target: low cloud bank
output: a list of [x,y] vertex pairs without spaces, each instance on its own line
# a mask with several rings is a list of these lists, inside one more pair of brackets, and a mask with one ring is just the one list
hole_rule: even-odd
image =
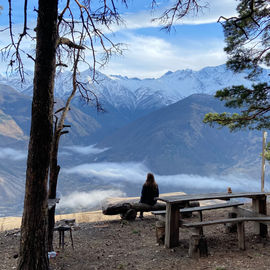
[[67,169],[63,169],[63,172],[67,174],[78,174],[82,176],[89,177],[94,177],[108,180],[109,181],[126,181],[130,182],[139,183],[145,181],[146,174],[149,170],[144,164],[140,163],[129,162],[125,163],[102,162],[102,163],[83,164]]
[[101,209],[101,207],[105,202],[108,198],[115,197],[125,197],[126,195],[125,193],[119,190],[113,189],[109,189],[111,190],[95,190],[88,192],[74,192],[66,196],[61,197],[59,205],[57,205],[57,208],[60,209],[68,208],[77,209],[87,208],[91,209],[96,208]]
[[65,149],[75,153],[83,155],[89,155],[98,154],[108,150],[110,148],[96,148],[95,145],[83,146],[76,145],[74,146],[67,146],[63,148]]
[[[161,175],[155,174],[156,180],[160,187],[161,192],[170,189],[176,191],[181,191],[186,190],[198,192],[200,190],[205,192],[222,191],[226,191],[229,186],[231,187],[233,191],[260,191],[260,179],[254,179],[250,178],[246,175],[221,175],[205,176],[181,174],[177,175]],[[110,184],[113,182],[125,184],[125,183],[142,184],[145,180],[147,174],[150,170],[142,163],[129,162],[127,163],[113,163],[106,162],[102,163],[98,163],[84,164],[67,169],[62,170],[67,174],[77,174],[89,178],[94,177]],[[267,185],[265,189],[268,189]]]
[[256,180],[247,178],[247,176],[240,175],[208,176],[210,177],[205,176],[181,174],[179,175],[157,176],[157,179],[161,179],[160,184],[165,186],[169,186],[186,189],[193,190],[203,190],[207,192],[207,190],[212,191],[218,191],[216,192],[222,191],[227,192],[227,187],[231,187],[233,191],[260,191],[260,180],[258,179]]
[[0,148],[0,159],[5,159],[12,160],[16,161],[26,159],[27,155],[27,153],[25,151],[13,149],[14,148]]

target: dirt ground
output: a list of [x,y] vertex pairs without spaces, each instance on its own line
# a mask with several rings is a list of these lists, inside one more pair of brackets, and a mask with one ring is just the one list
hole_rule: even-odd
[[[79,225],[73,229],[74,249],[72,249],[70,239],[67,232],[65,238],[66,245],[64,250],[58,249],[58,234],[55,232],[55,250],[59,253],[56,257],[50,259],[50,265],[52,270],[90,270],[107,269],[168,270],[173,269],[194,270],[198,269],[225,270],[270,269],[270,243],[269,238],[263,239],[253,234],[253,224],[250,222],[245,224],[246,236],[246,250],[241,252],[238,248],[237,233],[226,234],[224,225],[207,226],[204,230],[208,246],[209,256],[198,259],[193,259],[188,257],[188,249],[190,232],[185,229],[180,229],[180,245],[173,249],[167,249],[156,243],[155,230],[155,223],[156,219],[151,215],[147,215],[143,221],[137,218],[134,222],[121,221],[120,219],[77,224]],[[19,239],[19,234],[14,230],[0,233],[0,270],[16,269]],[[216,217],[227,217],[228,210],[205,211],[204,218],[206,220]],[[198,220],[198,216],[193,216],[190,220]]]

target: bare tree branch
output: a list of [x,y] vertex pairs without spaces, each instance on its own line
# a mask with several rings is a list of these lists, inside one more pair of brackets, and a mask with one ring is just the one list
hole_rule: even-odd
[[78,45],[73,42],[67,38],[63,37],[62,37],[58,39],[58,45],[64,45],[62,44],[69,46],[67,47],[72,48],[84,50],[85,48],[84,46]]

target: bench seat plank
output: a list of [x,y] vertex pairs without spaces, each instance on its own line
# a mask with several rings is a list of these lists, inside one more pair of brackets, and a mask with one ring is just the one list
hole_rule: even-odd
[[[232,207],[237,206],[244,205],[244,203],[238,202],[229,202],[227,203],[223,203],[219,204],[209,205],[197,207],[189,207],[180,209],[180,213],[185,213],[199,211],[211,210],[223,208]],[[166,214],[166,210],[160,210],[158,211],[152,211],[151,213],[155,215],[164,215]]]
[[223,208],[232,207],[237,206],[244,205],[244,203],[238,202],[227,202],[229,203],[225,203],[210,205],[202,206],[198,207],[186,208],[180,209],[181,214],[182,213],[194,211],[200,211],[211,210]]
[[218,224],[235,223],[251,221],[262,222],[270,222],[270,217],[268,216],[264,217],[247,217],[231,218],[216,220],[205,221],[199,222],[185,223],[181,224],[181,226],[189,228],[192,227],[200,227],[212,225]]

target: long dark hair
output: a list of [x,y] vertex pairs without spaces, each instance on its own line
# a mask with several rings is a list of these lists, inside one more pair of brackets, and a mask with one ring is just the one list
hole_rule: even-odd
[[155,181],[154,175],[152,173],[148,173],[147,176],[146,180],[144,184],[144,185],[152,187],[153,189],[157,189],[158,186],[156,182]]

